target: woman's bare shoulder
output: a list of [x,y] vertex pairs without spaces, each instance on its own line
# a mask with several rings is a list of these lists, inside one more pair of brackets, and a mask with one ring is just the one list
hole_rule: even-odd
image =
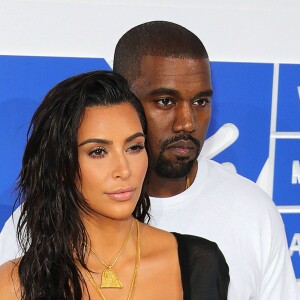
[[15,299],[20,299],[20,288],[18,272],[18,267],[19,259],[15,259],[17,260],[12,260],[5,263],[0,266],[0,285],[1,297],[8,300]]
[[164,238],[169,237],[169,238],[173,238],[173,234],[169,232],[152,226],[148,224],[142,223],[142,230],[146,230],[147,234],[152,235],[154,235],[158,237]]
[[176,239],[172,233],[153,227],[149,225],[143,224],[142,231],[144,231],[144,235],[143,235],[145,243],[150,245],[152,250],[156,249],[158,251],[164,250],[165,252],[168,250],[173,250],[177,251],[177,243]]

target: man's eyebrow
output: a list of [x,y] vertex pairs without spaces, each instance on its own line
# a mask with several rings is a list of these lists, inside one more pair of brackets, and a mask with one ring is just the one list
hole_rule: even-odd
[[109,140],[103,139],[99,139],[95,138],[93,139],[89,139],[85,140],[78,145],[78,147],[82,146],[88,143],[96,143],[108,145],[111,145],[113,142]]
[[[148,95],[151,96],[156,96],[168,94],[169,95],[175,96],[179,96],[180,94],[180,92],[174,89],[168,88],[160,88],[150,91]],[[202,91],[193,96],[192,99],[196,99],[202,97],[212,97],[213,93],[212,89],[207,89],[209,90]]]
[[149,92],[149,96],[155,96],[167,94],[171,95],[176,96],[180,94],[177,90],[169,88],[157,88],[159,89],[155,89]]
[[[110,140],[104,139],[93,138],[95,139],[89,139],[85,140],[78,145],[78,147],[82,146],[89,143],[95,143],[109,145],[113,144],[114,143]],[[134,134],[125,139],[126,144],[127,143],[131,141],[140,136],[145,138],[146,137],[144,133],[140,132],[138,132]]]
[[202,97],[212,97],[213,93],[212,89],[210,89],[208,90],[202,91],[193,96],[192,99],[195,100]]

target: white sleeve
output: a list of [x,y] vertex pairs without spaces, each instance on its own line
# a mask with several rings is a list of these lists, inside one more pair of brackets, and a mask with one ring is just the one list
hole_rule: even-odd
[[280,215],[277,210],[270,212],[271,240],[271,244],[268,253],[263,271],[260,289],[260,295],[259,300],[300,300],[300,290],[297,284],[287,245],[286,235],[283,222]]
[[18,207],[13,214],[13,218],[12,215],[6,222],[0,234],[0,265],[9,260],[14,259],[19,256],[20,256],[20,251],[18,245],[16,234],[16,225],[18,222],[20,215],[21,211],[20,207]]

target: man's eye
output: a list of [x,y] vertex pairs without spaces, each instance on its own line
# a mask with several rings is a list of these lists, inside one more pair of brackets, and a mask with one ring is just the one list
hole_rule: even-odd
[[202,99],[198,99],[193,102],[193,104],[199,106],[203,107],[205,106],[210,102],[209,99],[205,98],[200,98]]
[[103,148],[96,148],[89,152],[89,156],[91,156],[93,158],[100,158],[104,157],[107,153],[107,151]]
[[173,101],[169,98],[162,98],[158,100],[157,103],[162,106],[169,106],[173,104]]

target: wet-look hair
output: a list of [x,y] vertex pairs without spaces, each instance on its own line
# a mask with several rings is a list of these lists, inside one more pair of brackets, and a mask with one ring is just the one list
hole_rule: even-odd
[[[62,81],[49,91],[33,115],[27,135],[27,143],[24,154],[17,187],[17,202],[22,204],[21,216],[18,223],[17,230],[18,239],[24,254],[20,261],[19,272],[22,299],[30,300],[43,299],[82,299],[84,283],[82,276],[75,262],[85,267],[85,245],[90,241],[80,216],[82,212],[90,214],[95,213],[89,206],[76,185],[76,179],[80,179],[80,168],[78,160],[78,130],[87,107],[112,106],[128,103],[134,107],[139,117],[144,133],[146,133],[146,121],[143,108],[136,96],[131,92],[125,79],[121,76],[109,71],[94,71],[75,76]],[[143,190],[133,213],[134,217],[143,222],[149,217],[149,198]]]

